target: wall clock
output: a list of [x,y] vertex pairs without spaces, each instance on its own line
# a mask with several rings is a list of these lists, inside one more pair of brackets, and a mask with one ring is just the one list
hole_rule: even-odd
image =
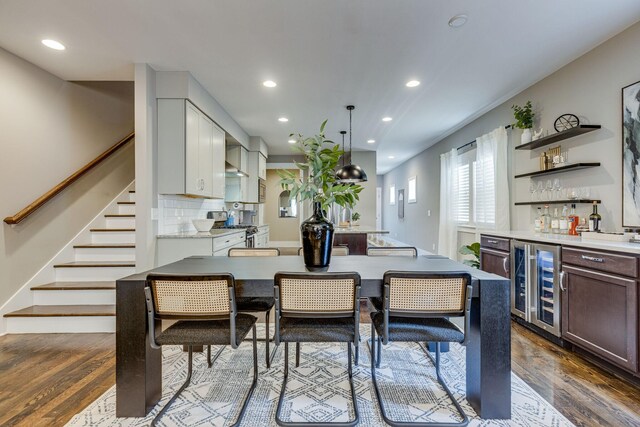
[[565,131],[575,127],[579,126],[580,122],[578,117],[573,114],[563,114],[556,119],[554,123],[554,127],[557,132]]

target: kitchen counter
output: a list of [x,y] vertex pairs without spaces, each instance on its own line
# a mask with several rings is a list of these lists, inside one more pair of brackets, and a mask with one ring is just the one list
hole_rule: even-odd
[[479,231],[479,234],[491,236],[501,237],[562,245],[582,248],[587,249],[596,249],[635,254],[640,254],[640,244],[634,243],[584,239],[580,236],[535,233],[531,231],[497,231],[490,230],[486,231]]
[[214,238],[223,237],[231,235],[240,233],[244,234],[246,230],[244,229],[213,229],[208,232],[199,232],[191,231],[157,235],[157,238],[161,239],[172,238],[176,239],[189,238],[201,239],[202,238]]
[[364,227],[356,226],[354,227],[334,227],[334,233],[339,234],[387,234],[390,232],[386,230],[380,230]]

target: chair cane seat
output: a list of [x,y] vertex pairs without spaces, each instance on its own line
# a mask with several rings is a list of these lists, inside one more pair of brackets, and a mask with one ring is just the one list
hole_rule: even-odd
[[[405,342],[460,342],[464,341],[464,334],[455,324],[444,318],[428,318],[406,317],[399,317],[389,316],[389,333],[388,338],[390,341]],[[371,313],[372,320],[378,335],[383,336],[384,326],[384,312]]]
[[243,312],[262,312],[271,310],[275,304],[275,298],[271,297],[241,297],[236,299],[236,304],[238,311]]
[[[229,320],[224,320],[208,320],[204,321],[192,320],[185,320],[177,322],[156,336],[156,342],[161,345],[227,345],[231,342]],[[257,320],[257,317],[239,312],[236,316],[236,338],[238,346],[244,340]]]
[[283,317],[280,321],[280,340],[283,342],[355,342],[355,321],[353,317],[349,318],[291,318]]

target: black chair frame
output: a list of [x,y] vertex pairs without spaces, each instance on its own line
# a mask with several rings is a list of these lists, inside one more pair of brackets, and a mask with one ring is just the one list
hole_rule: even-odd
[[[233,349],[237,349],[236,324],[235,281],[231,274],[187,275],[189,276],[158,274],[149,274],[146,279],[145,294],[147,314],[147,319],[150,347],[161,350],[162,346],[156,342],[156,331],[160,329],[160,324],[156,324],[156,321],[169,320],[198,320],[202,321],[211,320],[229,320],[230,332],[230,344]],[[228,285],[229,304],[230,310],[229,315],[161,315],[157,313],[152,293],[153,283],[159,280],[186,281],[211,281],[226,280]],[[246,395],[236,420],[231,426],[236,427],[240,424],[256,387],[258,378],[257,336],[255,322],[252,327],[253,359],[253,380],[249,390]],[[153,419],[150,426],[155,427],[160,419],[173,403],[190,383],[193,369],[193,343],[185,343],[188,349],[188,371],[186,380],[183,384]],[[210,356],[210,346],[209,344],[207,359],[210,368],[225,347],[220,348],[213,362]]]
[[[328,427],[353,427],[359,423],[359,414],[355,389],[353,381],[352,356],[352,345],[354,345],[357,353],[359,338],[360,296],[361,287],[359,273],[276,273],[274,281],[274,293],[276,301],[275,332],[275,342],[277,346],[281,343],[280,330],[280,321],[281,317],[304,318],[335,318],[354,317],[355,328],[354,333],[354,342],[347,342],[348,370],[348,375],[354,411],[354,420],[346,422],[291,422],[283,421],[280,416],[285,395],[289,371],[288,342],[284,342],[284,377],[276,411],[275,420],[278,425],[284,427],[306,427],[311,426]],[[341,313],[317,312],[283,312],[281,306],[281,292],[280,285],[282,278],[293,278],[302,279],[313,279],[318,280],[330,278],[335,279],[354,279],[355,286],[354,295],[354,307],[353,311]],[[299,366],[300,350],[300,342],[296,342],[296,367]]]
[[[458,423],[426,422],[408,422],[392,420],[387,414],[376,376],[376,369],[379,365],[379,359],[382,345],[389,345],[389,318],[393,316],[423,318],[464,317],[465,321],[464,339],[460,344],[465,345],[469,340],[471,298],[472,294],[471,277],[467,272],[438,273],[432,274],[421,272],[409,272],[389,271],[384,274],[384,326],[382,336],[376,336],[376,329],[372,319],[371,326],[371,344],[370,353],[372,382],[381,413],[385,422],[393,427],[466,427],[470,421],[441,376],[440,367],[441,350],[439,341],[435,343],[435,359],[422,343],[418,343],[435,366],[437,380],[453,403],[462,420]],[[390,309],[390,277],[415,278],[427,278],[431,279],[444,278],[463,278],[466,284],[464,295],[464,310],[456,312],[429,313],[406,311],[394,311]]]

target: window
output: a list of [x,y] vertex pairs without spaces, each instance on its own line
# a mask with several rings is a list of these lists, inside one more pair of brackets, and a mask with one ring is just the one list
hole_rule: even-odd
[[414,176],[409,178],[408,183],[408,192],[407,203],[416,203],[417,201],[417,178],[418,177]]
[[457,179],[457,223],[463,226],[480,227],[495,224],[496,219],[495,206],[495,167],[493,158],[476,159],[476,150],[470,150],[458,156]]
[[389,200],[390,205],[395,205],[395,185],[391,185],[390,187]]

